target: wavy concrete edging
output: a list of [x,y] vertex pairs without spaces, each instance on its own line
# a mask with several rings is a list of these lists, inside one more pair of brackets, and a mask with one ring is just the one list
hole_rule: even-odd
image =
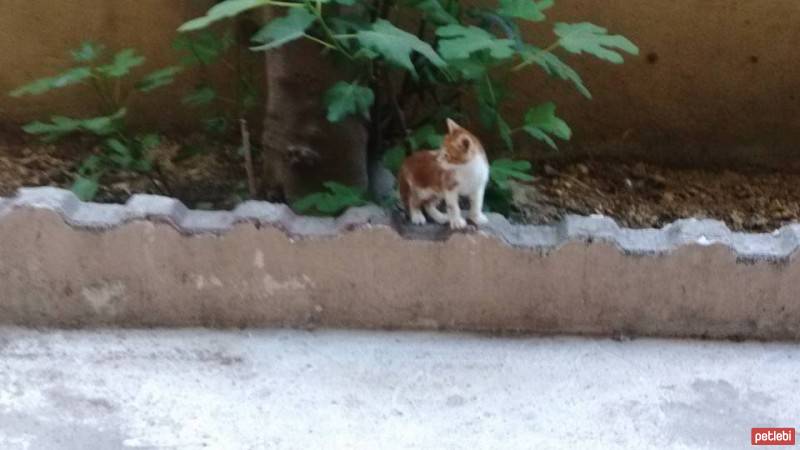
[[514,225],[497,214],[480,231],[452,233],[438,226],[414,227],[376,207],[353,208],[337,219],[297,216],[284,205],[247,201],[232,211],[192,211],[173,198],[136,194],[124,206],[81,202],[69,191],[52,188],[27,188],[0,203],[0,323],[22,325],[89,326],[306,326],[449,329],[562,333],[796,339],[800,336],[800,267],[793,257],[800,243],[800,225],[790,225],[770,234],[732,233],[721,221],[684,219],[661,229],[621,229],[610,218],[570,216],[555,226]]

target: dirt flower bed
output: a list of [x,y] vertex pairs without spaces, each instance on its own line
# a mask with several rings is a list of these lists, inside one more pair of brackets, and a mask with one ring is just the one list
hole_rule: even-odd
[[[800,218],[800,174],[767,172],[754,169],[713,171],[664,168],[646,164],[588,160],[563,164],[535,165],[535,180],[529,184],[514,184],[514,202],[520,212],[512,218],[517,221],[540,224],[558,221],[565,214],[602,214],[612,217],[621,225],[634,228],[660,227],[677,219],[690,217],[719,219],[736,231],[770,231]],[[134,192],[174,196],[195,209],[230,209],[247,198],[246,179],[242,158],[237,153],[236,146],[205,142],[200,138],[183,138],[165,142],[153,151],[158,170],[149,175],[114,173],[106,176],[95,201],[103,202],[125,202]],[[69,188],[76,175],[78,163],[92,149],[85,141],[71,140],[54,145],[44,144],[28,137],[8,132],[0,134],[0,196],[11,196],[18,187],[48,185]],[[181,149],[190,148],[205,149],[190,155]]]
[[[152,151],[155,170],[147,175],[128,172],[112,172],[103,177],[102,183],[94,200],[98,202],[118,203],[125,202],[134,193],[144,193],[176,197],[193,209],[230,209],[247,198],[246,176],[242,158],[238,155],[236,146],[209,142],[200,137],[190,137],[177,140],[166,140]],[[56,186],[68,189],[77,175],[80,163],[92,150],[91,143],[76,139],[66,140],[57,144],[44,144],[28,137],[16,136],[12,133],[0,134],[0,196],[12,196],[17,188],[24,186]]]
[[800,218],[800,174],[777,173],[758,170],[754,168],[735,171],[722,170],[671,169],[640,163],[628,163],[604,161],[582,161],[558,166],[548,165],[539,168],[536,180],[529,185],[517,185],[514,189],[514,201],[521,210],[520,220],[532,223],[548,223],[567,213],[586,215],[601,214],[612,217],[621,225],[633,228],[660,227],[678,219],[691,217],[721,219],[734,231],[770,231]]

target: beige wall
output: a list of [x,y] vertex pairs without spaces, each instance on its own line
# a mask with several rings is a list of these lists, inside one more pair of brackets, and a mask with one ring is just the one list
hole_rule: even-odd
[[[633,39],[643,52],[621,67],[587,58],[571,58],[596,97],[590,102],[581,97],[566,83],[548,79],[533,71],[520,74],[518,87],[524,94],[512,109],[520,115],[527,104],[553,99],[559,103],[559,113],[573,125],[575,140],[562,148],[561,156],[583,151],[595,154],[634,154],[677,162],[756,162],[800,168],[797,146],[800,141],[800,53],[800,3],[794,0],[679,0],[658,2],[641,0],[559,0],[550,15],[554,20],[596,22]],[[99,39],[114,47],[132,46],[149,56],[149,69],[174,61],[169,45],[178,24],[204,10],[209,2],[202,0],[69,0],[4,0],[0,11],[0,91],[5,92],[37,76],[57,71],[66,64],[65,51],[85,39]],[[75,88],[53,96],[20,100],[0,96],[0,122],[22,122],[49,112],[70,113],[91,109],[94,105],[84,91]],[[176,97],[167,90],[135,104],[145,121],[168,125],[191,123]],[[544,43],[552,36],[548,28],[541,28]]]
[[[178,55],[171,48],[177,27],[186,20],[202,13],[213,2],[201,0],[4,0],[0,4],[0,118],[0,122],[24,122],[54,113],[61,114],[79,114],[96,113],[98,105],[89,89],[85,87],[70,88],[53,94],[15,99],[4,95],[9,91],[36,78],[55,74],[72,64],[68,51],[86,40],[98,41],[115,50],[131,47],[148,57],[147,64],[138,68],[136,73],[143,75],[151,71],[177,62]],[[141,117],[144,122],[162,125],[186,124],[189,114],[180,103],[181,91],[174,89],[162,89],[153,94],[134,97],[132,106],[140,114],[131,114],[133,118]],[[185,86],[192,86],[196,80],[191,72],[180,77]]]

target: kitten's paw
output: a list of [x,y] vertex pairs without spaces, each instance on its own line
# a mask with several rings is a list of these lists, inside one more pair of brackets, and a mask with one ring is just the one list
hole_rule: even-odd
[[470,220],[477,225],[482,225],[488,223],[488,219],[485,214],[481,213],[477,214],[474,214],[470,216]]
[[450,219],[450,227],[451,229],[458,230],[463,229],[467,227],[467,223],[465,219],[461,217],[456,217],[458,218],[454,218]]
[[416,225],[422,225],[426,224],[426,219],[424,215],[421,211],[414,211],[412,212],[411,213],[411,222]]
[[427,211],[430,218],[435,222],[439,224],[445,224],[449,223],[449,219],[447,215],[442,213],[438,209],[434,208],[428,208]]

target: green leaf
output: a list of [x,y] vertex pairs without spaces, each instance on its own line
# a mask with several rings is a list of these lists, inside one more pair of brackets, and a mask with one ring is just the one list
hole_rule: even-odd
[[159,145],[161,141],[161,136],[156,133],[148,133],[150,134],[139,135],[136,139],[140,146],[141,150],[145,152]]
[[531,162],[523,160],[497,159],[492,162],[490,166],[490,178],[500,189],[508,189],[510,180],[532,181],[534,177],[530,175],[531,167]]
[[338,34],[343,34],[362,30],[366,30],[371,27],[371,23],[367,21],[362,17],[358,16],[334,16],[326,19],[328,25]]
[[435,127],[431,124],[427,124],[414,131],[408,138],[409,146],[413,152],[422,148],[437,149],[441,147],[444,140],[444,136],[436,131]]
[[172,160],[175,162],[179,162],[184,161],[198,155],[202,154],[206,154],[210,152],[209,148],[201,145],[189,144],[183,144],[175,156]]
[[245,11],[269,4],[271,0],[226,0],[209,9],[205,16],[197,18],[185,23],[178,28],[178,32],[183,32],[201,29],[206,27],[212,23],[227,18],[235,16]]
[[40,135],[45,142],[53,142],[64,136],[74,132],[80,130],[81,121],[67,117],[61,116],[53,116],[50,123],[37,121],[26,124],[22,128],[26,133]]
[[371,29],[358,31],[355,36],[361,45],[379,54],[389,62],[407,70],[416,76],[417,72],[410,58],[412,51],[421,54],[437,67],[444,68],[447,64],[431,46],[414,35],[400,29],[382,18],[373,23]]
[[83,161],[78,170],[78,174],[83,177],[97,179],[101,176],[105,169],[103,160],[104,159],[97,155],[91,155]]
[[105,136],[119,131],[122,125],[122,119],[126,116],[127,110],[122,108],[110,116],[104,116],[82,120],[80,124],[82,130],[89,132],[96,135]]
[[370,88],[361,86],[356,83],[351,83],[340,81],[328,90],[325,94],[324,99],[327,109],[327,119],[331,122],[338,122],[347,116],[353,114],[359,114],[365,118],[369,118],[369,111],[374,101],[374,93]]
[[530,63],[534,63],[540,66],[548,75],[557,77],[563,80],[571,81],[579,92],[586,97],[590,99],[593,97],[584,84],[579,74],[573,69],[560,60],[557,56],[548,51],[544,51],[538,48],[528,45],[522,53],[522,57],[525,64]]
[[64,87],[80,83],[85,80],[91,77],[92,73],[90,67],[75,67],[59,75],[52,77],[39,79],[32,82],[12,91],[9,95],[13,97],[20,97],[24,95],[36,95],[41,94],[50,90]]
[[515,209],[513,202],[513,197],[510,189],[506,188],[505,189],[498,187],[496,184],[492,183],[487,186],[485,192],[485,196],[484,200],[485,208],[492,212],[495,212],[507,216],[512,213]]
[[214,101],[216,97],[216,92],[211,86],[200,86],[192,92],[183,97],[182,102],[183,104],[194,107],[206,105]]
[[203,119],[202,122],[204,129],[210,133],[220,135],[225,134],[228,130],[229,126],[228,119],[221,116],[211,117]]
[[88,41],[82,44],[80,48],[70,51],[74,61],[79,62],[87,62],[92,61],[96,59],[101,56],[105,48],[106,47],[102,45]]
[[501,127],[500,123],[502,119],[499,110],[501,102],[507,97],[507,90],[504,85],[498,83],[487,76],[474,85],[477,99],[479,119],[484,126],[488,128]]
[[316,17],[305,8],[291,8],[286,16],[274,19],[258,31],[251,40],[264,44],[251,49],[256,51],[267,50],[278,47],[304,36],[305,32],[315,21]]
[[408,3],[413,7],[423,12],[426,19],[436,25],[459,24],[458,20],[445,9],[440,0],[412,0]]
[[500,0],[499,4],[498,13],[505,16],[537,22],[545,20],[544,10],[548,9],[553,6],[555,0]]
[[70,190],[77,195],[80,200],[85,201],[91,201],[95,196],[99,187],[98,179],[83,177],[78,177],[73,183]]
[[487,58],[480,58],[479,55],[473,55],[470,59],[450,60],[448,62],[449,68],[454,70],[460,75],[462,79],[469,81],[474,81],[482,78],[487,75],[488,71],[491,67],[491,62],[484,60]]
[[638,56],[639,48],[626,38],[620,35],[608,35],[606,29],[587,22],[573,24],[561,23],[556,23],[554,31],[559,38],[560,45],[569,52],[574,54],[589,53],[601,59],[617,64],[624,63],[623,56],[615,50],[623,51]]
[[298,200],[292,205],[294,209],[301,213],[305,213],[315,211],[328,215],[337,215],[352,206],[361,206],[366,204],[363,191],[359,189],[346,186],[336,182],[329,181],[323,184],[328,192],[320,192],[311,194]]
[[62,116],[53,116],[50,123],[36,121],[23,126],[23,130],[30,134],[40,135],[45,142],[53,142],[64,136],[74,132],[83,131],[98,135],[107,135],[118,131],[121,125],[121,119],[127,114],[124,108],[118,111],[113,115],[81,120]]
[[149,92],[163,86],[171,84],[174,80],[176,74],[180,73],[183,69],[181,66],[170,66],[151,73],[144,77],[136,86],[137,89],[143,92]]
[[513,150],[514,147],[512,137],[512,131],[509,125],[505,119],[499,114],[497,116],[497,121],[498,131],[502,140],[505,144],[508,150]]
[[506,39],[500,39],[481,28],[475,26],[447,25],[436,30],[436,34],[440,39],[438,46],[439,53],[447,60],[460,60],[469,58],[475,52],[487,51],[494,59],[505,59],[514,55],[513,41]]
[[403,145],[398,145],[387,150],[383,157],[383,165],[389,170],[393,173],[397,173],[401,166],[406,156],[406,150]]
[[572,134],[571,130],[565,121],[557,117],[555,114],[556,107],[554,103],[549,102],[530,109],[525,116],[523,129],[529,134],[535,138],[544,142],[554,149],[558,149],[555,143],[549,134],[564,140],[569,140]]
[[185,34],[181,34],[173,41],[172,46],[175,50],[187,53],[181,59],[181,63],[186,66],[203,65],[209,65],[221,57],[235,42],[233,34],[229,29],[224,34],[220,35],[210,30],[204,30],[193,35]]
[[128,74],[132,68],[141,65],[145,62],[145,58],[142,56],[137,54],[135,50],[131,49],[124,49],[116,54],[113,60],[110,64],[98,67],[96,70],[107,77],[114,78],[119,78]]
[[122,169],[129,169],[134,159],[127,144],[116,138],[111,138],[104,141],[103,146],[106,151],[109,160]]

